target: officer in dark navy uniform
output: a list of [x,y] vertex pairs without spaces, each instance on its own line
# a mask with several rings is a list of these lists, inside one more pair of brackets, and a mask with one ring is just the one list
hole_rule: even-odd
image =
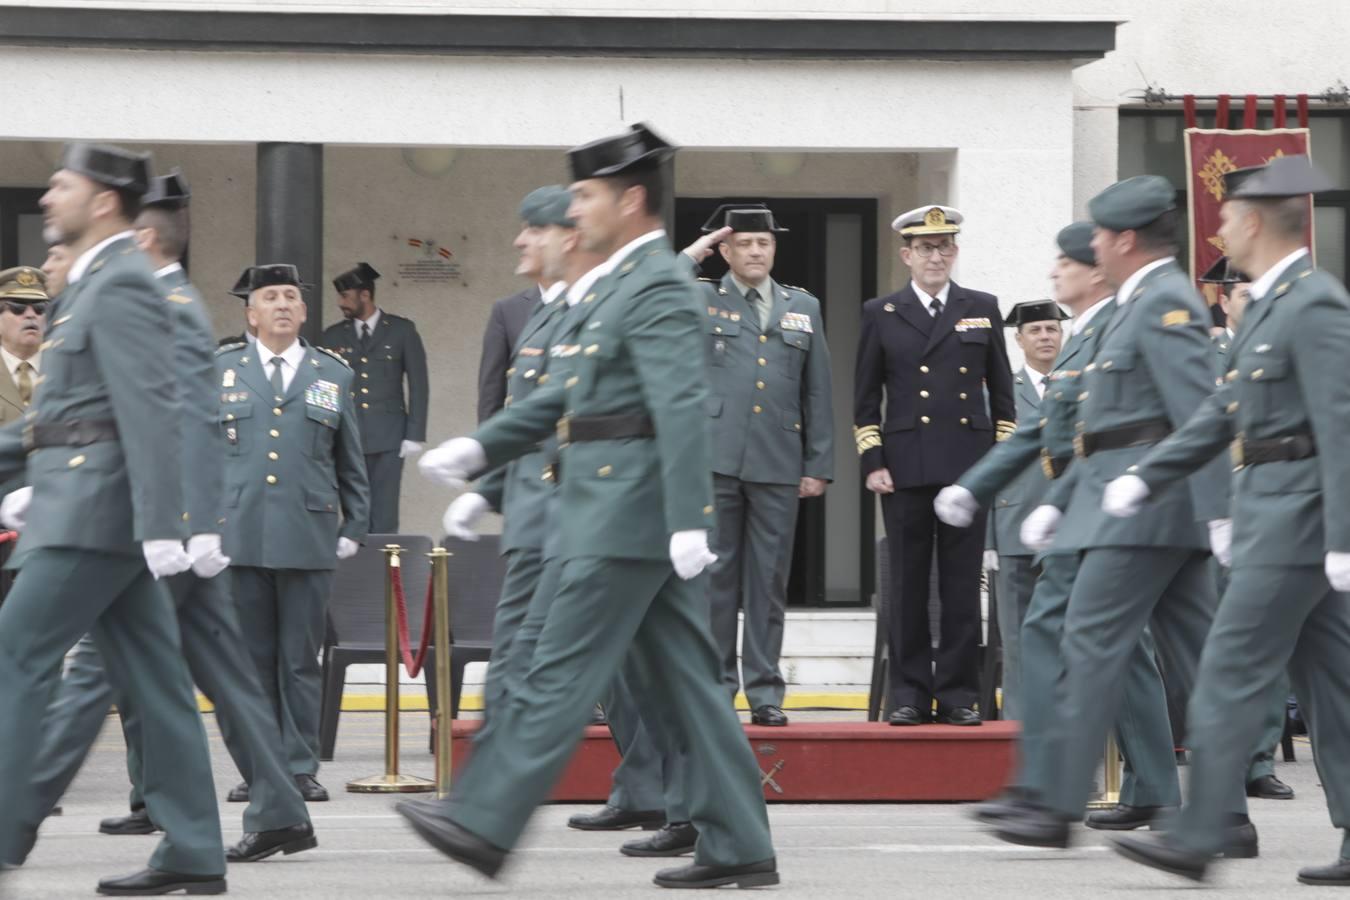
[[[915,725],[930,722],[932,702],[937,700],[939,721],[956,725],[977,725],[978,655],[980,632],[979,582],[984,538],[983,520],[964,530],[942,524],[933,513],[933,499],[994,444],[1015,430],[1013,383],[997,299],[990,294],[961,287],[950,280],[962,214],[948,207],[924,206],[897,217],[892,226],[903,238],[900,256],[913,278],[902,291],[864,303],[855,378],[855,438],[868,488],[881,496],[891,562],[891,609],[889,643],[894,725]],[[930,570],[936,544],[942,613],[940,647],[932,649],[928,611]]]

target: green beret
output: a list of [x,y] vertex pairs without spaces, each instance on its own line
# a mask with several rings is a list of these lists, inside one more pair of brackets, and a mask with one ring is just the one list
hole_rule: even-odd
[[1160,176],[1136,176],[1116,183],[1105,189],[1090,200],[1088,206],[1089,214],[1096,225],[1116,232],[1141,228],[1151,223],[1168,211],[1175,209],[1175,190],[1168,180]]
[[1060,250],[1063,255],[1073,260],[1088,266],[1096,266],[1095,253],[1091,245],[1094,229],[1093,223],[1089,221],[1079,221],[1071,224],[1060,230],[1056,237],[1056,241]]
[[551,185],[536,189],[526,196],[520,204],[520,218],[530,227],[544,227],[554,225],[569,228],[575,227],[575,223],[566,216],[571,200],[570,191],[559,185]]

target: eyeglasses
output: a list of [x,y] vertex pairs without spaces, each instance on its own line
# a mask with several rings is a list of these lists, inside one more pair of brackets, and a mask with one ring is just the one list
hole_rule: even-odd
[[23,316],[30,309],[34,310],[37,315],[41,316],[45,314],[48,306],[48,302],[22,303],[6,300],[1,308],[16,316]]
[[949,258],[955,255],[957,251],[957,246],[953,243],[945,243],[940,245],[922,244],[913,245],[912,249],[920,258],[930,258],[935,251],[943,258]]

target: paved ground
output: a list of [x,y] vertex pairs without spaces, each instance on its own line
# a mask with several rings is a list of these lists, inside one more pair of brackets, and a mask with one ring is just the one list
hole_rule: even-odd
[[[985,898],[1181,897],[1191,886],[1128,864],[1104,850],[1100,837],[1088,831],[1072,852],[1048,852],[1009,847],[984,836],[957,805],[779,805],[770,807],[784,884],[772,893],[787,898]],[[627,859],[617,854],[618,836],[570,831],[562,823],[577,807],[548,807],[541,811],[515,860],[501,882],[489,882],[424,848],[393,812],[391,797],[349,794],[339,789],[346,781],[382,771],[382,715],[344,714],[337,759],[320,776],[333,792],[333,802],[311,806],[321,842],[318,850],[229,870],[230,894],[263,898],[411,898],[451,896],[619,898],[660,896],[649,879],[668,862]],[[98,747],[65,802],[65,816],[49,820],[27,867],[0,875],[0,896],[25,900],[92,896],[98,877],[139,869],[150,851],[153,838],[112,838],[96,834],[98,818],[121,811],[127,799],[121,740],[115,729],[106,729]],[[1253,811],[1263,839],[1261,859],[1223,863],[1213,884],[1232,898],[1268,898],[1309,892],[1293,881],[1298,865],[1332,860],[1340,837],[1330,828],[1306,742],[1299,747],[1301,762],[1279,766],[1279,774],[1300,792],[1293,802],[1260,802]],[[430,776],[425,714],[403,714],[405,771]],[[221,794],[238,780],[208,715],[216,766],[216,786]],[[239,836],[239,807],[221,803],[226,839]]]

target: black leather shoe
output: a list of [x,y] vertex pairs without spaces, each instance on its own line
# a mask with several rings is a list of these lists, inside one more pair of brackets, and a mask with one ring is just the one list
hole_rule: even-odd
[[241,782],[227,794],[227,801],[233,803],[245,803],[249,802],[249,785],[245,782]]
[[1278,779],[1274,774],[1262,776],[1247,783],[1246,788],[1246,796],[1253,798],[1280,800],[1292,800],[1296,794],[1292,788]]
[[1297,878],[1298,882],[1309,885],[1322,886],[1350,886],[1350,859],[1341,859],[1329,865],[1306,867],[1299,870]]
[[1020,845],[1054,849],[1066,849],[1070,842],[1069,822],[1053,812],[1038,807],[1028,806],[1014,814],[995,821],[992,834],[1005,842]]
[[644,830],[657,830],[665,824],[665,812],[660,810],[636,811],[620,809],[607,804],[595,813],[582,813],[571,816],[568,821],[568,826],[577,830],[598,831],[627,830],[633,828],[640,828]]
[[226,893],[227,883],[224,875],[195,875],[167,872],[151,868],[147,868],[131,875],[101,879],[98,884],[97,892],[102,895],[123,896],[145,896],[169,894],[180,890],[191,895],[213,895]]
[[888,718],[888,724],[892,726],[915,726],[925,724],[930,720],[916,706],[902,706],[892,712]]
[[988,824],[995,824],[1003,819],[1017,815],[1029,808],[1035,808],[1030,798],[1024,791],[1014,788],[1001,795],[990,800],[975,804],[970,808],[969,813],[973,819]]
[[1210,859],[1207,855],[1184,849],[1172,843],[1166,834],[1143,836],[1127,835],[1113,836],[1108,839],[1112,849],[1128,859],[1156,869],[1196,881],[1204,881]]
[[278,853],[289,855],[316,847],[318,843],[311,823],[303,823],[285,828],[260,832],[245,833],[240,841],[226,850],[226,860],[230,863],[258,862]]
[[689,822],[666,825],[649,837],[624,843],[619,850],[624,855],[634,857],[672,857],[694,852],[698,834],[696,828]]
[[779,884],[780,879],[776,869],[776,858],[771,858],[762,862],[736,866],[706,866],[695,864],[683,867],[661,870],[655,875],[654,884],[668,888],[713,888],[734,883],[739,888],[769,886]]
[[294,778],[302,796],[306,802],[325,802],[329,800],[329,795],[327,791],[316,779],[314,775],[308,774],[296,774]]
[[1259,843],[1258,834],[1254,824],[1249,821],[1238,824],[1231,824],[1224,829],[1222,850],[1220,855],[1228,859],[1239,859],[1256,858],[1259,854]]
[[1085,818],[1085,826],[1098,830],[1127,831],[1148,826],[1160,818],[1175,814],[1176,809],[1172,807],[1139,807],[1120,804],[1111,809],[1094,811]]
[[787,726],[788,718],[780,707],[772,705],[764,705],[755,708],[752,712],[751,723],[755,725],[768,726]]
[[100,821],[99,828],[100,833],[111,835],[149,835],[160,829],[151,821],[147,810],[143,807],[132,811],[128,815],[124,816],[105,818]]
[[395,810],[405,818],[420,837],[439,851],[460,863],[467,865],[490,878],[495,878],[506,860],[507,851],[497,847],[449,820],[431,814],[425,801],[404,801],[396,804]]
[[938,719],[938,723],[957,726],[978,726],[982,724],[982,720],[979,714],[969,707],[956,707],[940,713]]

